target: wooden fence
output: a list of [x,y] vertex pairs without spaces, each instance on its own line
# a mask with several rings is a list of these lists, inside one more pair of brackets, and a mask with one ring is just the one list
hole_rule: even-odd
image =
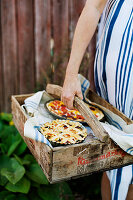
[[[85,3],[85,0],[0,0],[0,112],[10,112],[10,101],[11,95],[16,94],[29,93],[37,91],[39,89],[45,88],[46,83],[49,82],[61,84],[63,83],[64,75],[67,62],[70,51],[71,43],[75,27],[80,14]],[[95,50],[95,36],[89,46],[89,56],[85,56],[83,64],[86,67],[81,67],[82,73],[86,76],[88,76],[88,65],[92,66],[93,65]]]

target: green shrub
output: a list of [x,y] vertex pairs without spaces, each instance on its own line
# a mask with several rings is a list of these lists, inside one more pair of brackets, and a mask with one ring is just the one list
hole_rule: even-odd
[[12,115],[7,113],[1,113],[0,116],[0,200],[28,200],[32,199],[37,200],[45,200],[74,199],[70,188],[68,183],[64,182],[52,185],[48,181],[44,174],[32,155],[30,153],[25,143],[16,129],[13,123],[12,119]]

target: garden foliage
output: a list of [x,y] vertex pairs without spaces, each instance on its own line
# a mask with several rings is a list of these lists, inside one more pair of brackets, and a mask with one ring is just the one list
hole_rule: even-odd
[[73,195],[68,183],[64,182],[56,184],[51,185],[48,181],[40,167],[37,163],[34,158],[30,153],[25,143],[16,129],[13,123],[11,114],[1,113],[0,116],[0,200],[28,200],[32,199],[37,200],[46,200],[73,199]]

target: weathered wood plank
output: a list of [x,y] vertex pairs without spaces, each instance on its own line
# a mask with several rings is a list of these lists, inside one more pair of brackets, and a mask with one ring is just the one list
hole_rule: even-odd
[[35,87],[35,77],[34,58],[34,37],[33,18],[33,1],[31,0],[17,0],[17,15],[18,20],[17,24],[18,30],[18,54],[19,74],[19,81],[20,93],[26,93],[33,92],[33,91]]
[[0,112],[5,111],[3,110],[4,108],[4,95],[3,80],[3,74],[2,59],[2,40],[1,25],[1,1],[0,3]]
[[109,138],[108,134],[104,128],[102,126],[98,120],[87,105],[85,105],[85,104],[82,100],[77,97],[75,97],[74,102],[74,104],[75,108],[79,110],[79,111],[85,119],[85,120],[89,126],[90,126],[93,131],[95,135],[99,140],[103,142],[107,142],[108,138]]
[[[1,43],[2,47],[0,51],[2,51],[1,55],[2,57],[2,66],[0,63],[0,91],[1,99],[0,101],[4,111],[9,111],[10,103],[10,95],[18,93],[26,93],[33,92],[35,85],[35,81],[42,81],[41,77],[43,78],[45,75],[46,81],[51,81],[57,83],[61,85],[63,83],[65,70],[67,64],[68,56],[69,58],[68,44],[70,41],[71,29],[73,33],[76,24],[85,2],[85,0],[78,1],[76,0],[63,0],[65,1],[57,0],[12,0],[6,0],[4,1],[0,1],[1,7],[1,19],[0,17],[1,25],[1,32],[2,36]],[[54,37],[54,58],[50,56],[50,36]],[[54,77],[52,80],[51,72],[53,68],[50,67],[50,58],[54,63],[55,68],[54,73]],[[84,65],[83,75],[87,74],[88,70],[86,66]],[[3,74],[6,74],[6,78],[4,78]]]
[[94,63],[95,59],[96,47],[96,36],[97,32],[96,30],[87,48],[81,64],[80,70],[79,72],[88,79],[89,79],[90,83],[90,88],[94,90],[95,92],[94,73]]
[[[76,1],[78,0],[69,0],[69,22],[70,20],[69,25],[69,33],[70,45],[71,47],[71,43],[72,43],[75,30],[77,22],[82,11],[84,7],[86,0]],[[91,69],[90,66],[92,63],[92,57],[91,59],[92,54],[89,51],[90,47],[89,49],[88,47],[84,55],[82,62],[80,66],[79,72],[87,78],[88,78],[88,70],[91,74],[92,71],[92,77],[93,75],[92,67]],[[91,48],[91,46],[92,41],[89,45]]]
[[73,0],[69,0],[69,22],[70,20],[69,25],[69,34],[70,40],[72,40],[74,33],[77,22],[80,15],[85,4],[86,0],[79,0],[81,1]]
[[11,95],[14,94],[18,93],[18,89],[17,86],[18,82],[17,77],[18,73],[17,72],[17,43],[16,24],[16,15],[15,0],[3,0],[5,1],[1,1],[1,19],[2,43],[2,53],[3,73],[3,83],[2,87],[4,88],[4,96],[5,106],[4,111],[9,112],[10,110]]
[[51,26],[51,4],[49,0],[35,0],[35,22],[35,28],[34,26],[35,32],[35,55],[36,73],[36,77],[37,81],[42,82],[42,78],[43,80],[45,75],[46,79],[47,77],[48,71],[51,71],[50,64],[51,59],[50,54],[50,49],[51,31],[52,27]]
[[133,122],[133,120],[129,119],[126,115],[121,112],[116,108],[101,97],[92,91],[90,90],[88,90],[86,98],[86,101],[90,101],[95,102],[95,103],[100,105],[108,109],[119,116],[128,124],[132,124]]
[[54,48],[54,68],[55,66],[54,75],[54,80],[53,80],[56,84],[57,82],[61,84],[62,84],[64,77],[65,70],[68,58],[68,32],[69,26],[68,21],[69,23],[68,6],[68,0],[64,0],[62,4],[62,0],[53,0],[53,30]]
[[116,145],[111,141],[108,144],[102,143],[94,139],[92,139],[89,143],[83,146],[79,146],[75,147],[75,145],[72,145],[67,148],[62,149],[55,151],[54,149],[53,152],[52,181],[53,183],[58,181],[67,180],[74,178],[78,178],[81,177],[86,176],[95,172],[106,171],[110,169],[117,168],[119,168],[123,166],[128,165],[133,163],[133,156],[130,155],[125,152]]
[[88,56],[88,62],[85,68],[86,68],[86,73],[87,71],[86,76],[87,74],[86,78],[88,78],[90,82],[90,88],[95,91],[94,76],[94,63],[95,59],[96,47],[96,31],[92,38],[90,42],[89,46],[87,50]]

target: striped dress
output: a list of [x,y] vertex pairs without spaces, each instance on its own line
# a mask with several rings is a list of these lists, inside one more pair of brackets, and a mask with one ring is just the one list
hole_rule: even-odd
[[[95,70],[95,84],[97,93],[122,112],[126,115],[131,119],[133,119],[133,0],[108,0],[102,16],[99,28],[97,47],[94,70]],[[107,172],[110,182],[113,200],[125,200],[128,190],[129,184],[133,182],[133,166],[130,165],[125,167],[117,169],[112,170]]]

